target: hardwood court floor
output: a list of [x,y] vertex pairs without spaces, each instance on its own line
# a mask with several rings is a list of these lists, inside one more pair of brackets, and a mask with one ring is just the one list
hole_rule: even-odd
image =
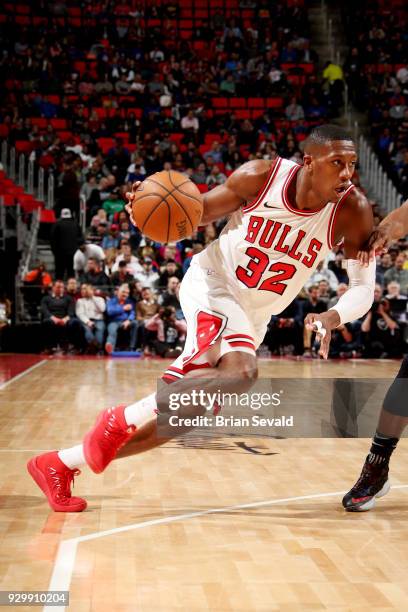
[[[196,445],[173,442],[147,453],[117,461],[100,477],[85,469],[75,482],[75,494],[88,498],[89,509],[81,514],[52,514],[25,470],[26,459],[40,451],[77,444],[100,408],[121,402],[131,402],[152,390],[165,362],[98,359],[56,360],[48,360],[1,389],[0,394],[0,590],[39,590],[69,588],[71,612],[202,611],[405,610],[408,602],[408,503],[407,440],[402,441],[392,461],[392,484],[401,485],[379,502],[375,512],[347,515],[340,506],[342,492],[355,483],[369,442],[363,439],[223,439]],[[261,375],[276,377],[391,377],[398,370],[399,362],[296,362],[279,360],[260,362]]]

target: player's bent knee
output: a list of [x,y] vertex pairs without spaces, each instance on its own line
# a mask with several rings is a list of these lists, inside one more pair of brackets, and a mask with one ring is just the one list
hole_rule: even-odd
[[252,384],[258,379],[258,371],[256,357],[248,353],[240,352],[231,352],[223,356],[218,366],[219,371],[224,376],[231,378],[238,378],[245,384]]

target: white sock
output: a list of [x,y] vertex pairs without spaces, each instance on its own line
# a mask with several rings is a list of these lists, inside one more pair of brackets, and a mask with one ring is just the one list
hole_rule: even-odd
[[156,394],[154,393],[126,407],[124,411],[124,415],[127,425],[133,425],[140,428],[142,426],[156,416],[157,403],[156,402]]
[[84,445],[80,444],[71,448],[62,450],[57,453],[60,459],[68,468],[73,469],[81,467],[87,464],[86,462],[83,450],[83,446]]

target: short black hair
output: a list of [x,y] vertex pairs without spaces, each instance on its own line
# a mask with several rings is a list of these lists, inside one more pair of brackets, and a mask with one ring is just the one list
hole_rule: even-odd
[[318,145],[322,145],[334,141],[343,141],[354,142],[354,140],[350,133],[343,127],[332,124],[324,124],[313,128],[309,135],[304,143],[304,150],[306,151],[309,146]]

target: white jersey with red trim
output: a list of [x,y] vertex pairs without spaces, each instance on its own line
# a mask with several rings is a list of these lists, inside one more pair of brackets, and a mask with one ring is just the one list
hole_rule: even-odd
[[354,186],[350,186],[336,203],[330,202],[319,211],[309,211],[293,208],[288,200],[288,188],[301,166],[289,160],[280,158],[272,166],[268,177],[257,198],[232,215],[219,237],[204,250],[193,258],[193,262],[223,277],[226,288],[255,322],[268,321],[271,314],[279,314],[295,299],[320,262],[333,247],[335,219],[342,202]]

